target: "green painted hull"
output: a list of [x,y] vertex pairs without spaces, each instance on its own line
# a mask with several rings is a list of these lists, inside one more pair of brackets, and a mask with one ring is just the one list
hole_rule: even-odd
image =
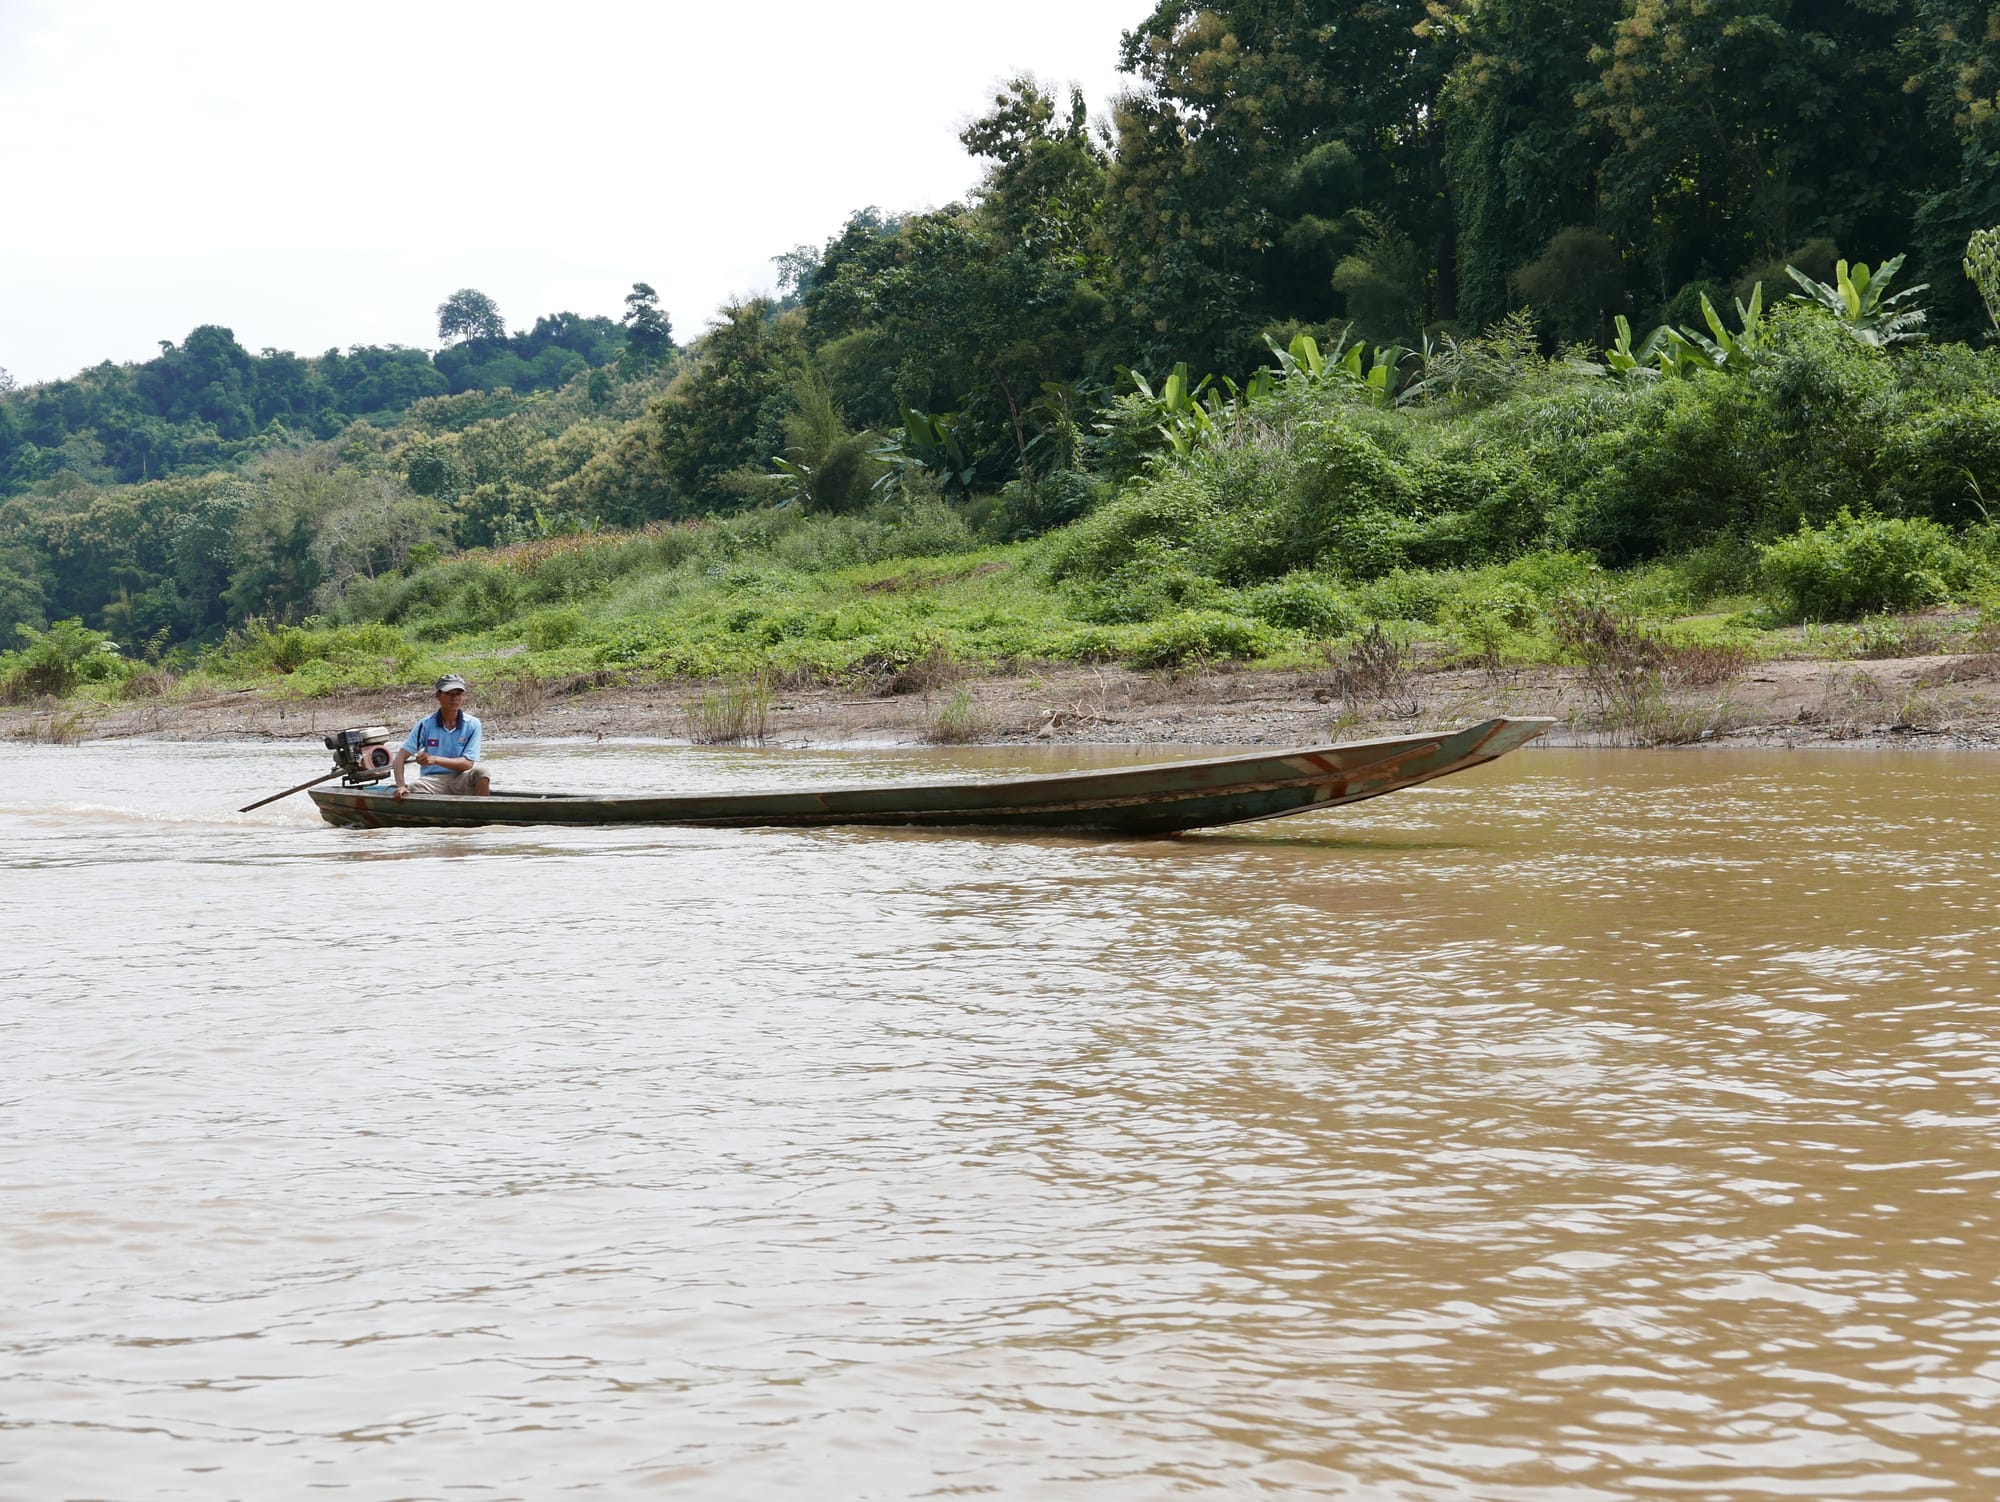
[[486,825],[899,826],[968,826],[1162,835],[1190,829],[1242,823],[1359,801],[1480,765],[1520,746],[1554,723],[1546,719],[1496,719],[1453,731],[1104,770],[982,781],[681,796],[585,796],[497,792],[486,798],[433,796],[396,801],[390,793],[351,788],[313,789],[310,795],[328,823],[343,827],[470,827]]

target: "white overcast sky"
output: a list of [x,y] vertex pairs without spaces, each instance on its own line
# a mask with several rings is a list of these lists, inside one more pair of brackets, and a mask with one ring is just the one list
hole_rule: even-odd
[[102,359],[145,359],[203,322],[228,325],[244,345],[310,352],[361,343],[435,344],[435,305],[466,285],[494,296],[512,328],[556,310],[617,315],[631,282],[650,281],[681,338],[697,334],[726,297],[772,287],[771,257],[801,242],[823,243],[856,207],[918,208],[962,197],[979,175],[955,135],[1013,72],[1082,85],[1097,114],[1124,82],[1115,65],[1120,34],[1152,10],[1152,0],[739,0],[736,4],[379,0],[0,0],[0,99],[8,126],[0,232],[0,364],[23,383],[67,375]]

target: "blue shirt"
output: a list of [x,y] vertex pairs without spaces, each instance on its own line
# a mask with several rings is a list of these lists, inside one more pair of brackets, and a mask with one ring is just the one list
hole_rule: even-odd
[[[412,729],[403,746],[406,753],[427,752],[430,756],[465,757],[477,763],[481,749],[482,727],[479,719],[461,711],[456,726],[448,729],[440,726],[438,713],[428,716]],[[421,769],[424,776],[455,776],[455,769],[430,765]]]

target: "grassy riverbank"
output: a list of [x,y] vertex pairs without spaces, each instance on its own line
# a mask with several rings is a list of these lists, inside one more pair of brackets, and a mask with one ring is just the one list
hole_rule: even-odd
[[[507,494],[537,498],[535,536],[449,552],[429,541],[382,561],[361,550],[312,591],[312,612],[249,614],[195,642],[125,639],[75,620],[24,629],[24,646],[0,656],[0,702],[53,707],[77,695],[167,705],[245,691],[296,702],[418,684],[449,668],[518,697],[696,682],[744,704],[781,689],[886,698],[981,678],[1100,667],[1173,676],[1244,667],[1301,675],[1359,719],[1409,700],[1408,681],[1441,672],[1569,671],[1588,684],[1599,721],[1639,740],[1696,739],[1728,716],[1688,709],[1688,693],[1721,703],[1758,663],[1987,655],[2000,637],[2000,529],[1987,517],[1982,482],[2000,461],[2000,351],[1957,346],[1881,349],[1823,310],[1795,305],[1765,318],[1746,308],[1727,363],[1646,375],[1538,352],[1531,339],[1499,333],[1456,349],[1453,381],[1391,397],[1354,353],[1333,364],[1303,335],[1250,387],[1197,403],[1181,378],[1113,400],[1087,440],[1072,430],[1048,471],[984,490],[888,443],[871,451],[858,495],[831,499],[758,481],[728,511],[617,529],[569,483],[624,486],[692,401],[704,363],[565,479],[529,466]],[[274,578],[330,552],[303,497],[331,484],[341,525],[400,517],[398,466],[420,476],[442,437],[376,451],[359,444],[294,455],[279,475],[257,567]],[[198,514],[160,512],[160,546],[206,557]],[[556,427],[576,414],[551,397],[545,414]],[[87,512],[62,537],[93,537]],[[783,462],[823,476],[825,458]]]
[[1001,739],[1033,735],[1122,740],[1144,726],[1162,737],[1225,740],[1283,734],[1309,738],[1472,712],[1558,712],[1577,733],[1636,744],[1680,743],[1784,726],[1804,735],[1955,729],[1977,737],[1995,720],[1985,684],[2000,646],[2000,613],[1984,607],[1984,555],[1964,552],[1966,587],[1958,603],[1828,625],[1788,623],[1767,552],[1721,545],[1624,572],[1605,570],[1580,553],[1543,550],[1475,569],[1397,569],[1364,584],[1309,570],[1239,588],[1165,565],[1107,579],[1079,571],[1089,523],[1030,542],[981,547],[963,512],[927,496],[835,518],[774,509],[720,521],[555,539],[466,554],[352,589],[337,617],[239,630],[201,657],[147,664],[104,649],[94,633],[53,631],[5,660],[17,703],[0,734],[56,739],[93,734],[202,734],[249,720],[281,734],[378,702],[406,707],[435,673],[459,670],[513,734],[599,730],[724,740],[770,732],[804,738]]

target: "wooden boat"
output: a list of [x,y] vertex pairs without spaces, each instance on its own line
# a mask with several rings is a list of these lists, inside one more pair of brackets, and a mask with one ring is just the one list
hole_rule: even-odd
[[396,800],[388,787],[314,788],[310,795],[329,824],[358,828],[506,825],[883,826],[972,826],[1153,835],[1254,821],[1360,801],[1487,763],[1541,734],[1553,720],[1498,718],[1459,729],[1392,738],[1278,750],[1253,750],[1215,758],[994,780],[668,796],[596,796],[496,791],[488,797],[425,796]]

